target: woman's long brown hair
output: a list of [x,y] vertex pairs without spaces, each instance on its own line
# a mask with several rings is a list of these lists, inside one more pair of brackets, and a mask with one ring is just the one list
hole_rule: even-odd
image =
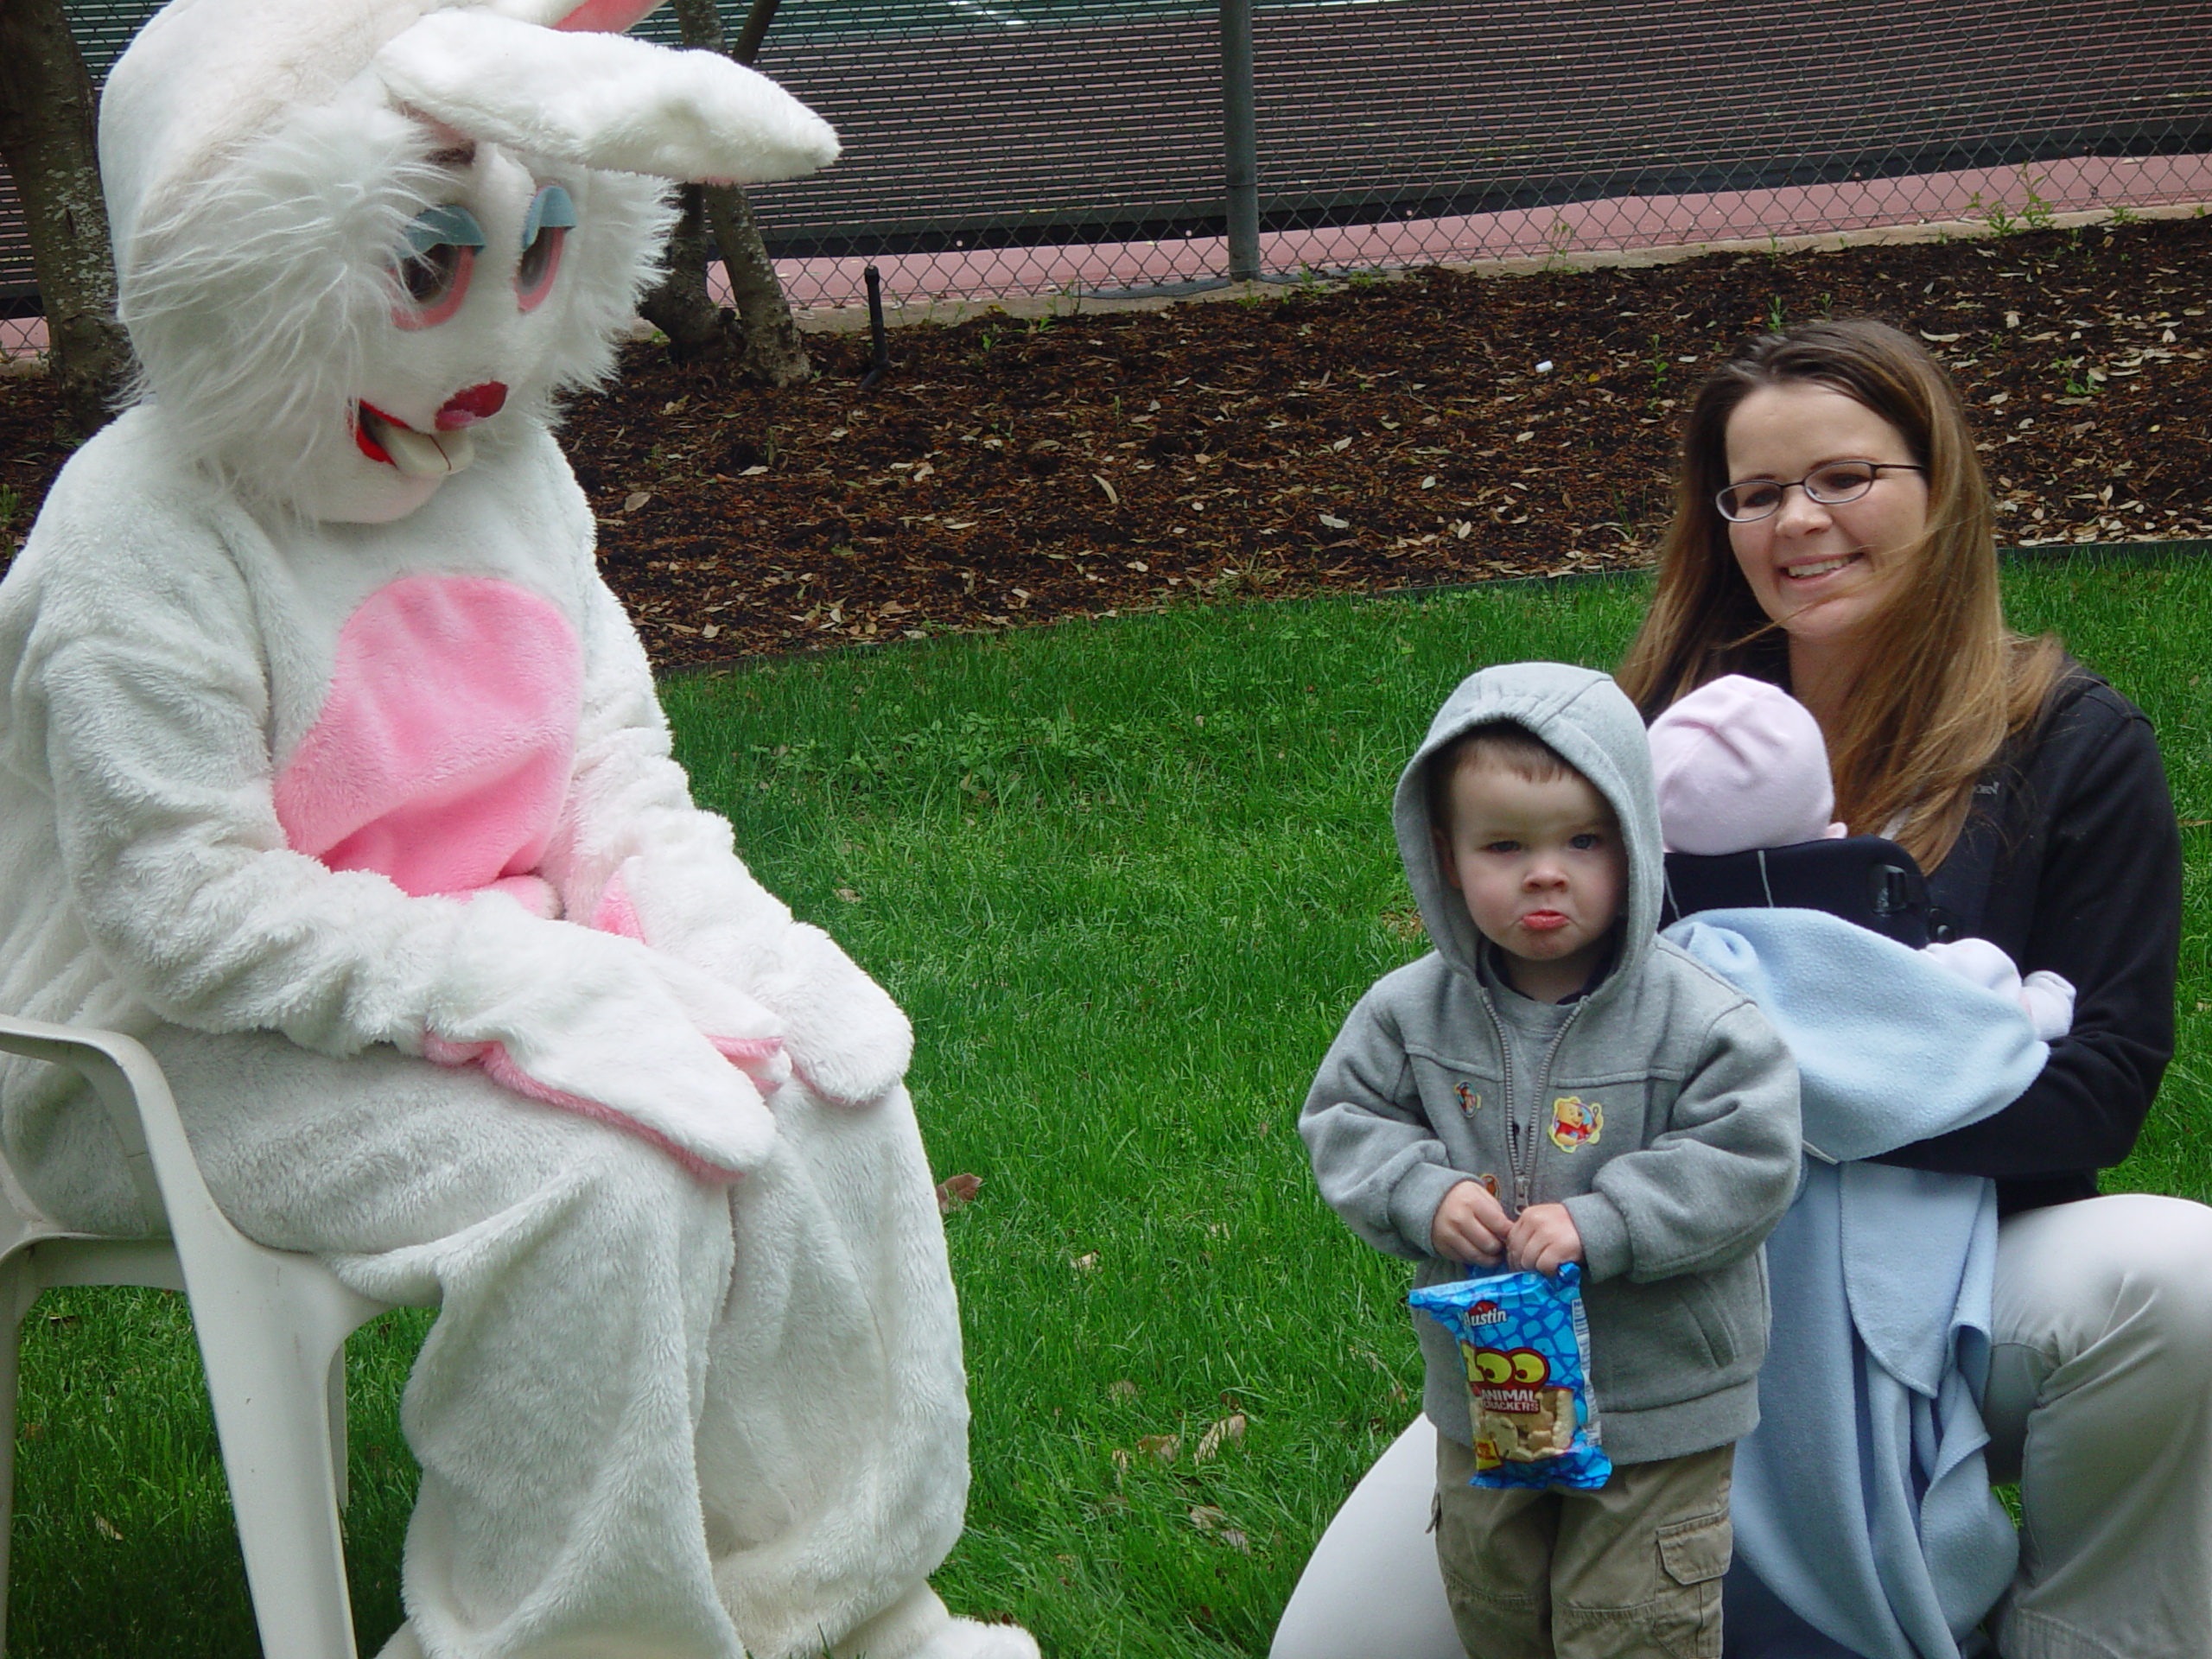
[[1696,687],[1728,672],[1771,673],[1782,643],[1743,576],[1713,498],[1728,482],[1725,439],[1728,419],[1749,393],[1765,385],[1808,382],[1841,391],[1893,426],[1925,472],[1929,494],[1927,530],[1904,563],[1904,585],[1871,626],[1864,665],[1843,701],[1840,724],[1826,732],[1840,817],[1857,833],[1889,834],[1932,871],[1952,849],[1968,817],[1974,784],[2011,740],[2033,724],[2064,664],[2056,637],[2029,639],[2012,632],[2003,619],[1988,489],[1953,381],[1916,340],[1884,323],[1854,318],[1808,324],[1754,340],[1700,390],[1685,428],[1675,515],[1661,550],[1655,596],[1617,677],[1648,719]]

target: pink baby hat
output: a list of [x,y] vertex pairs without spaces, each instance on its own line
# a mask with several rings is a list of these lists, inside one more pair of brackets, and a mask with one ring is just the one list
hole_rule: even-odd
[[1664,845],[1668,850],[1713,855],[1795,843],[1844,834],[1844,826],[1829,823],[1834,796],[1823,738],[1811,713],[1777,686],[1732,674],[1713,681],[1677,702],[1652,723],[1649,732]]

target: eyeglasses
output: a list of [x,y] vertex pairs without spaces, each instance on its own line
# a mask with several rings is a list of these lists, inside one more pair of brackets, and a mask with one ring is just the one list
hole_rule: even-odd
[[1842,505],[1868,494],[1882,470],[1897,469],[1925,472],[1925,467],[1914,463],[1874,463],[1853,461],[1830,462],[1796,481],[1755,480],[1732,485],[1718,492],[1713,500],[1724,518],[1735,523],[1753,522],[1770,516],[1779,510],[1787,490],[1801,486],[1809,499],[1823,505]]

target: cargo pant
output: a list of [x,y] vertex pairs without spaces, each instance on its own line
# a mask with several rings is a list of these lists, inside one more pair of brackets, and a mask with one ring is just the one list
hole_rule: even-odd
[[1721,1581],[1732,1556],[1728,1497],[1732,1445],[1662,1461],[1617,1466],[1604,1488],[1589,1492],[1475,1488],[1467,1484],[1475,1471],[1472,1449],[1440,1435],[1437,1457],[1436,1553],[1457,1632],[1469,1659],[1720,1659]]

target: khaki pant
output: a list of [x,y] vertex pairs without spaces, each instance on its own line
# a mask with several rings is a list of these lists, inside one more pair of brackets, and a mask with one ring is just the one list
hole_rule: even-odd
[[2126,1193],[2036,1210],[2002,1223],[1996,1267],[1993,1344],[1985,1403],[1993,1479],[2018,1478],[2024,1516],[2019,1578],[1992,1623],[2005,1659],[2199,1659],[2212,1649],[2212,1208],[2177,1198]]
[[1471,1659],[1640,1659],[1647,1656],[1720,1659],[1722,1578],[1732,1558],[1728,1497],[1733,1446],[1668,1460],[1618,1467],[1604,1488],[1587,1492],[1472,1488],[1472,1450],[1439,1437],[1436,1552],[1460,1643]]

